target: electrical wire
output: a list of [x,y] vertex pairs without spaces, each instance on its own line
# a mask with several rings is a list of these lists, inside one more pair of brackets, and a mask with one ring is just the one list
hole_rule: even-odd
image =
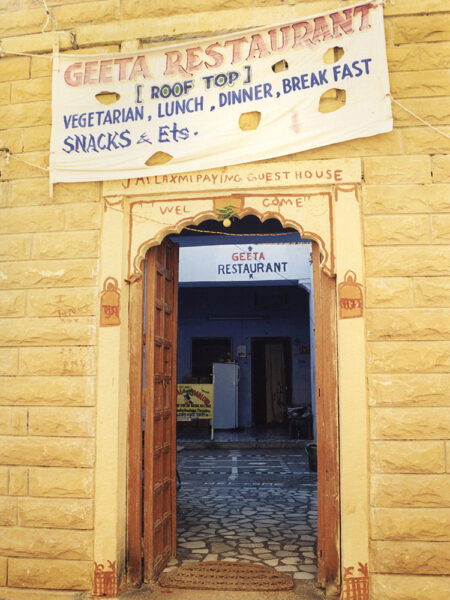
[[390,94],[388,94],[388,95],[392,101],[418,120],[438,133],[443,136],[449,139],[450,139],[450,135],[446,133],[434,126],[430,123],[423,119],[415,113],[409,109],[397,100]]
[[49,22],[50,18],[50,13],[46,0],[41,0],[44,6],[46,13],[46,20],[44,25],[42,29],[41,28],[41,32],[42,34],[45,30]]

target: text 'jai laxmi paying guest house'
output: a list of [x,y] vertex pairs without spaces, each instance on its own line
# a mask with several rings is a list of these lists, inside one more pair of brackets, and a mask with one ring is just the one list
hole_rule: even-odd
[[[3,0],[0,4],[0,597],[10,600],[73,599],[84,592],[111,596],[156,577],[176,550],[176,387],[211,377],[205,354],[240,365],[241,379],[234,423],[239,427],[276,425],[289,406],[309,406],[313,416],[308,436],[318,441],[318,586],[353,600],[350,578],[364,600],[447,600],[450,583],[450,424],[449,409],[450,213],[449,102],[450,10],[445,2],[409,0],[358,2],[342,0],[209,0],[140,2],[136,0]],[[229,221],[248,237],[210,243],[198,229],[225,232]],[[252,363],[262,372],[273,366],[278,391],[258,386]],[[280,265],[272,279],[261,281],[257,277],[268,263]],[[283,279],[285,261],[294,270]],[[218,276],[235,280],[218,286]],[[200,238],[203,255],[195,258]],[[278,232],[289,236],[279,245]]]

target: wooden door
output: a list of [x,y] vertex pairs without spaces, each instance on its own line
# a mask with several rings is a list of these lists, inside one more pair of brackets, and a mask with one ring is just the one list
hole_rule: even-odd
[[267,341],[265,345],[265,367],[266,389],[266,424],[271,425],[280,425],[284,423],[286,419],[287,391],[287,377],[286,373],[288,356],[286,350],[287,343],[280,341]]
[[178,247],[169,241],[165,242],[150,250],[147,256],[146,279],[145,325],[145,377],[144,400],[144,454],[143,458],[144,474],[143,549],[143,570],[144,580],[155,578],[166,565],[170,557],[176,554],[176,360]]
[[292,359],[291,354],[291,340],[284,338],[252,338],[251,352],[252,404],[253,421],[256,426],[264,427],[268,425],[279,425],[286,422],[286,406],[290,404],[291,400]]
[[336,324],[336,292],[335,279],[325,274],[319,268],[320,258],[318,246],[313,243],[314,306],[315,316],[316,380],[316,400],[318,463],[317,469],[318,475],[318,583],[332,592],[338,589],[340,582],[340,538],[339,515],[339,454],[338,431],[337,357],[336,352],[337,345]]
[[[176,551],[176,359],[177,311],[178,246],[167,240],[160,245],[149,250],[146,260],[145,273],[145,282],[132,284],[130,299],[130,317],[133,321],[133,334],[130,338],[130,392],[131,400],[129,424],[128,527],[128,581],[135,585],[156,578]],[[136,329],[143,333],[136,336]]]

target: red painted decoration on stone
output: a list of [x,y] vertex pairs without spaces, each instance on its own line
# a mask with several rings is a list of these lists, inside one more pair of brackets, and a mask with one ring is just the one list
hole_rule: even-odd
[[358,572],[361,575],[353,575],[354,568],[353,566],[344,568],[344,576],[343,587],[341,595],[341,600],[369,600],[369,581],[368,564],[357,563],[359,564]]
[[111,598],[117,595],[116,562],[107,561],[107,565],[110,570],[105,570],[105,566],[103,564],[95,563],[94,578],[94,585],[93,596],[98,597]]
[[339,310],[339,318],[343,319],[363,317],[363,300],[362,285],[357,282],[356,274],[349,269],[344,276],[344,281],[338,284]]
[[115,326],[120,325],[120,292],[117,279],[109,277],[105,280],[103,290],[101,294],[100,321],[100,327],[111,326]]

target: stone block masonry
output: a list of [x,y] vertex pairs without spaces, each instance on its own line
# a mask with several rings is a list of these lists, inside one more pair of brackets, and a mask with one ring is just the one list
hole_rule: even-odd
[[[94,550],[94,476],[96,449],[98,302],[103,283],[99,280],[102,210],[102,185],[98,183],[57,184],[51,198],[46,172],[13,160],[0,163],[0,597],[9,600],[73,600],[79,592],[92,590]],[[428,127],[394,104],[394,131],[382,135],[354,140],[280,158],[291,161],[356,157],[362,160],[363,178],[360,196],[365,264],[364,290],[369,414],[368,434],[370,487],[370,558],[371,600],[447,600],[449,587],[450,467],[450,147],[448,139]],[[51,121],[51,61],[44,57],[58,39],[60,51],[94,54],[149,46],[167,40],[207,37],[223,31],[290,21],[348,4],[334,0],[307,0],[295,3],[278,0],[152,0],[47,0],[51,16],[44,34],[45,12],[41,2],[33,0],[0,0],[0,38],[4,50],[36,54],[40,57],[0,55],[0,147],[8,147],[17,157],[47,167]],[[448,135],[450,131],[450,8],[441,0],[397,0],[384,6],[391,92],[403,105]]]
[[[95,380],[96,310],[100,215],[100,186],[96,184],[59,185],[50,199],[48,180],[40,171],[12,161],[2,172],[0,194],[0,333],[0,596],[21,600],[26,597],[38,599],[73,598],[74,592],[92,589],[93,557],[93,521],[95,418]],[[45,166],[48,151],[51,119],[51,79],[50,62],[40,58],[4,57],[0,60],[0,101],[3,105],[0,118],[0,142],[15,153],[25,152],[24,158]],[[28,30],[31,34],[30,43],[35,46],[42,26],[42,11],[31,5],[22,11],[12,11],[0,17],[1,25],[18,34],[21,45]],[[23,51],[34,51],[25,44]],[[34,23],[40,27],[33,34]],[[100,6],[90,7],[98,13]]]

